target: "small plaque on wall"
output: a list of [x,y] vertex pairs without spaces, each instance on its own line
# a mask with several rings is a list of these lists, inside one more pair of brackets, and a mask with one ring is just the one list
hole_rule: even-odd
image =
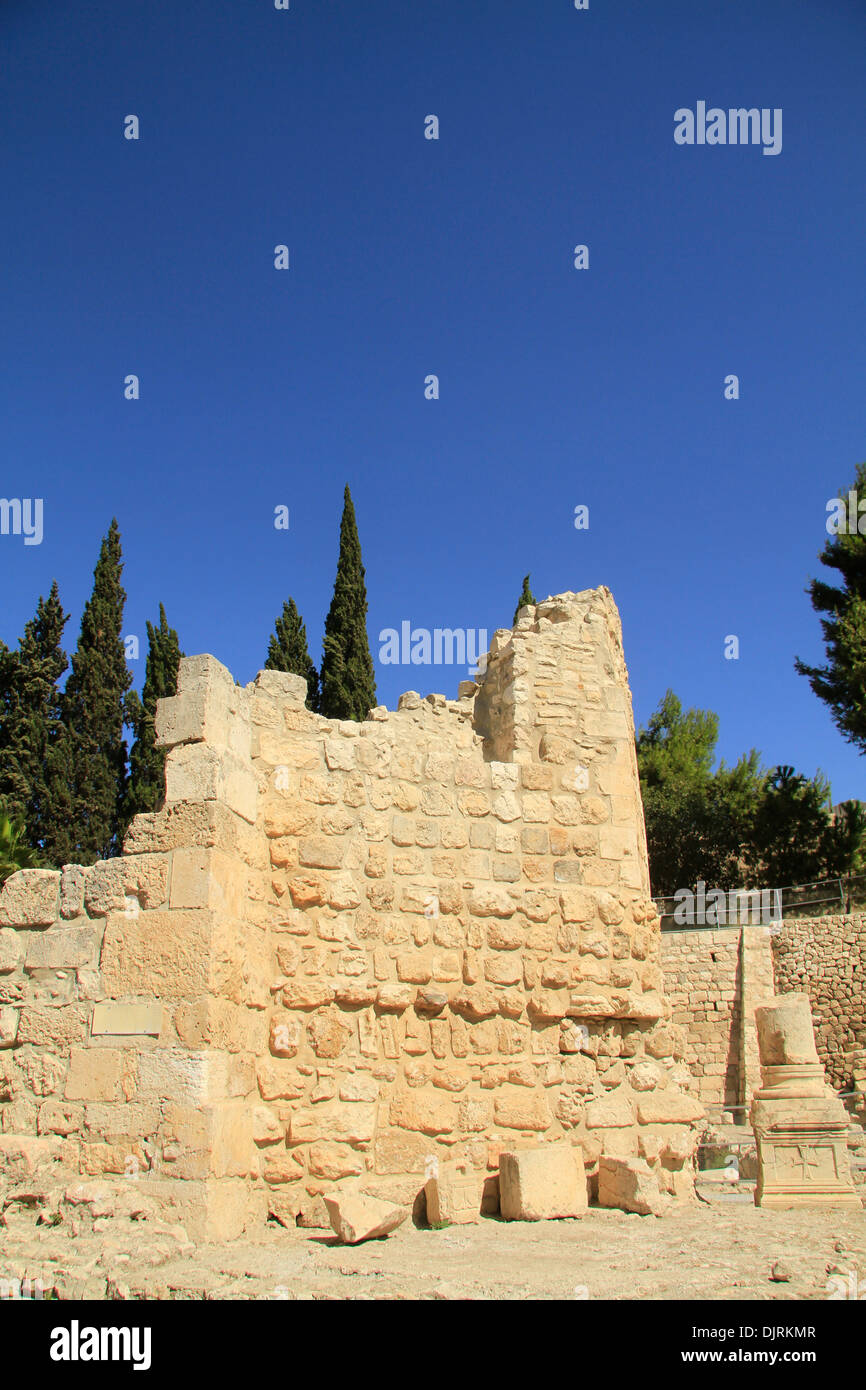
[[95,1004],[90,1036],[113,1035],[142,1035],[159,1036],[162,1027],[163,1005],[159,1003],[138,1003],[126,1004],[111,1002],[104,1002]]

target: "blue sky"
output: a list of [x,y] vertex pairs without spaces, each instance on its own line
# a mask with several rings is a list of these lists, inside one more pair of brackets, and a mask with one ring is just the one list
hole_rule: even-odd
[[[44,498],[43,544],[0,535],[1,637],[12,643],[56,576],[74,644],[102,534],[116,513],[125,545],[126,631],[142,635],[162,601],[187,653],[212,651],[244,682],[257,672],[284,597],[295,596],[317,660],[334,577],[343,484],[352,486],[367,571],[371,649],[388,626],[487,628],[509,625],[524,572],[538,595],[608,584],[621,612],[637,720],[645,723],[666,689],[719,714],[723,757],[757,746],[766,760],[830,775],[834,800],[865,795],[863,764],[792,663],[823,658],[818,621],[804,591],[824,541],[825,505],[865,458],[863,333],[866,116],[861,102],[866,9],[862,0],[794,7],[774,0],[733,0],[723,6],[594,1],[580,13],[569,0],[295,1],[283,12],[269,0],[96,0],[74,5],[6,0],[0,10],[4,305],[0,399],[5,439],[1,495]],[[706,105],[783,109],[783,148],[675,145],[674,111]],[[454,693],[465,669],[377,666],[379,700],[391,706],[406,688]],[[141,399],[124,400],[126,374],[140,376]],[[589,270],[574,270],[572,247],[589,246]],[[274,270],[274,246],[289,246],[290,270]],[[590,506],[590,530],[574,530],[576,505]],[[126,115],[140,117],[140,140],[123,139]],[[723,659],[726,635],[740,637],[740,660]],[[739,375],[740,400],[724,400],[724,378]],[[274,507],[289,506],[290,530],[274,530]],[[424,139],[426,115],[439,116],[440,140]],[[427,374],[440,377],[440,399],[424,399]]]

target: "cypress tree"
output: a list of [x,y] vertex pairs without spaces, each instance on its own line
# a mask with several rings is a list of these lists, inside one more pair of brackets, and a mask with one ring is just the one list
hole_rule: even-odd
[[176,695],[179,662],[182,657],[177,632],[168,625],[164,607],[160,602],[158,628],[147,621],[148,649],[144,683],[141,697],[132,691],[128,703],[128,721],[136,736],[129,756],[130,774],[123,809],[123,832],[136,814],[158,810],[163,805],[165,789],[165,763],[167,751],[155,745],[155,713],[158,700]]
[[55,581],[46,600],[40,597],[35,617],[27,623],[16,654],[6,652],[0,659],[7,676],[0,676],[0,684],[4,689],[4,749],[0,757],[0,792],[11,815],[21,820],[22,832],[30,846],[41,848],[47,858],[52,860],[58,831],[58,800],[54,783],[55,755],[63,736],[61,695],[57,682],[69,665],[61,643],[68,616],[63,612]]
[[57,777],[67,788],[64,827],[55,851],[61,862],[91,863],[118,853],[126,786],[126,743],[122,734],[127,712],[127,693],[132,682],[121,637],[125,597],[121,582],[123,565],[119,529],[115,518],[101,544],[91,597],[85,606],[77,648],[74,654],[62,701],[65,735],[58,750]]
[[17,663],[15,653],[0,639],[0,795],[6,798],[5,804],[7,816],[20,816],[23,809],[21,805],[12,801],[11,794],[13,755],[13,737],[12,724],[16,693]]
[[282,615],[276,619],[274,634],[270,638],[265,669],[281,671],[302,676],[307,682],[306,708],[317,712],[319,700],[319,677],[308,651],[306,630],[293,598],[283,604]]
[[333,597],[326,620],[321,675],[320,712],[328,718],[363,720],[376,702],[375,680],[366,627],[367,601],[364,569],[351,494],[347,484],[344,493],[344,505],[340,530],[340,548]]
[[530,574],[527,574],[523,580],[523,584],[522,591],[515,610],[513,620],[513,625],[516,624],[519,613],[522,607],[529,605],[535,606],[537,601],[532,592],[529,585]]

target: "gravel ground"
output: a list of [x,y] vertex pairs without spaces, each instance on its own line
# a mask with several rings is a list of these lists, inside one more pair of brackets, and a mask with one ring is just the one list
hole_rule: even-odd
[[487,1216],[476,1225],[419,1230],[407,1222],[389,1237],[353,1247],[339,1245],[331,1232],[270,1225],[254,1238],[222,1246],[192,1246],[178,1228],[153,1229],[141,1222],[111,1223],[111,1229],[71,1237],[62,1227],[38,1227],[23,1215],[3,1231],[0,1278],[36,1278],[62,1298],[352,1299],[647,1300],[827,1299],[834,1288],[853,1285],[866,1294],[866,1212],[806,1210],[775,1213],[756,1208],[748,1191],[707,1192],[707,1200],[682,1205],[661,1219],[593,1208],[580,1220],[512,1224]]

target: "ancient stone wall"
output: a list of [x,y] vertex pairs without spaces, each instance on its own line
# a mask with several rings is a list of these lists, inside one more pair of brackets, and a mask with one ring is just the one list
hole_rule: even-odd
[[665,931],[662,936],[662,957],[666,993],[673,1010],[673,1020],[686,1030],[685,1056],[702,1101],[715,1106],[747,1106],[758,1080],[754,1007],[775,994],[806,992],[812,1007],[818,1053],[831,1085],[839,1091],[848,1090],[866,1046],[866,1003],[863,992],[866,918],[860,914],[813,919],[794,919],[769,925]]
[[853,1070],[866,1045],[866,997],[863,992],[866,975],[866,915],[855,913],[814,919],[786,921],[772,940],[778,992],[802,992],[808,994],[811,1005],[818,1053],[831,1085],[839,1091],[849,1091]]
[[137,1176],[199,1237],[228,1237],[266,1216],[324,1224],[323,1193],[356,1180],[370,1193],[414,1202],[434,1161],[457,1157],[487,1175],[491,1202],[501,1148],[564,1137],[580,1145],[591,1181],[601,1155],[645,1157],[666,1191],[687,1193],[701,1107],[683,1089],[682,1038],[663,996],[659,927],[649,890],[631,711],[618,614],[607,589],[560,596],[522,612],[515,630],[496,633],[480,684],[463,683],[459,700],[408,693],[393,713],[378,707],[363,724],[311,715],[299,678],[266,671],[244,689],[211,656],[183,660],[177,696],[160,704],[156,728],[168,751],[165,809],[133,821],[122,858],[93,868],[18,874],[0,891],[3,1100],[0,1115],[7,1155],[60,1163],[76,1172]]
[[741,928],[666,930],[662,935],[662,960],[666,995],[671,1004],[673,1021],[685,1031],[685,1060],[694,1079],[696,1093],[704,1103],[729,1108],[744,1104],[741,1096],[740,1019],[740,942]]

